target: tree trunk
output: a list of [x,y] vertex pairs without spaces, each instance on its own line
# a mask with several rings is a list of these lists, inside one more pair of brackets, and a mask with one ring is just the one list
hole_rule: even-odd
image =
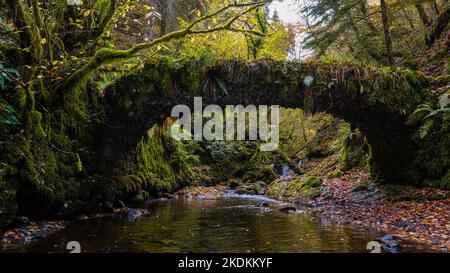
[[414,5],[419,14],[420,18],[422,22],[425,26],[430,26],[431,24],[430,18],[429,17],[425,11],[423,4],[421,0],[415,0],[414,3]]
[[380,0],[381,9],[383,26],[384,30],[385,40],[389,65],[394,67],[394,61],[392,51],[393,51],[392,46],[392,40],[391,33],[389,25],[388,10],[387,4],[386,4],[385,0]]
[[432,46],[437,39],[439,39],[442,34],[443,33],[448,29],[448,25],[450,21],[450,5],[448,5],[445,11],[442,12],[436,20],[436,21],[433,26],[429,29],[426,35],[425,40],[427,46]]

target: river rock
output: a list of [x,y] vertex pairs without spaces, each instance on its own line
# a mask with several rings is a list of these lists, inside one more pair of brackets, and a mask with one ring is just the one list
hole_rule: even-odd
[[383,243],[383,248],[392,253],[396,253],[401,249],[399,244],[397,241],[398,238],[392,235],[387,235],[377,239]]
[[397,253],[401,249],[399,244],[395,242],[390,242],[392,243],[388,243],[384,244],[384,248],[388,251],[392,253]]
[[247,183],[240,186],[235,189],[235,192],[238,194],[257,195],[263,195],[265,194],[267,190],[267,186],[264,182],[260,181],[256,181],[258,182],[251,183]]
[[231,189],[235,189],[237,188],[243,184],[242,181],[241,181],[237,179],[231,179],[228,181],[228,185]]
[[85,221],[83,220],[87,220],[90,218],[86,215],[80,215],[78,218],[78,220]]
[[253,195],[254,193],[253,191],[247,188],[243,187],[240,187],[236,189],[235,192],[236,193],[242,195]]
[[144,212],[141,210],[130,209],[125,211],[122,214],[122,218],[126,220],[131,222],[134,221],[138,218],[144,215]]
[[279,209],[279,211],[284,212],[295,212],[296,210],[296,208],[294,207],[286,207]]

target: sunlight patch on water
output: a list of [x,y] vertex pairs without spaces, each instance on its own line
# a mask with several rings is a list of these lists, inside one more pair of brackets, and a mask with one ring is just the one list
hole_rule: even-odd
[[235,192],[230,190],[231,191],[226,191],[221,197],[225,198],[229,198],[231,199],[235,198],[244,199],[253,200],[270,203],[282,205],[287,204],[285,205],[290,204],[283,201],[272,199],[266,196],[260,195],[239,194],[235,193]]

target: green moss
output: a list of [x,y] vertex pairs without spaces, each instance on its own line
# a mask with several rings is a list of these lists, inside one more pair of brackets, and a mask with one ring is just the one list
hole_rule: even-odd
[[300,198],[304,198],[313,199],[320,197],[321,193],[319,188],[322,186],[322,182],[320,178],[313,176],[308,177],[304,177],[288,182],[276,181],[268,187],[267,195],[273,198],[292,200]]
[[356,184],[353,190],[353,192],[359,192],[368,190],[368,187],[367,183],[363,182],[359,182],[361,183]]
[[[449,80],[448,75],[431,80],[415,71],[372,68],[348,63],[306,63],[302,65],[271,61],[249,63],[237,61],[220,63],[212,70],[200,62],[188,61],[179,64],[169,61],[158,64],[147,64],[143,70],[121,78],[108,90],[114,94],[107,96],[109,108],[93,107],[86,92],[87,79],[98,66],[114,55],[127,56],[112,50],[103,50],[83,69],[86,74],[74,73],[66,83],[68,95],[61,98],[44,89],[41,81],[28,89],[19,89],[17,96],[24,111],[22,119],[27,126],[24,134],[33,135],[17,145],[13,142],[2,144],[0,160],[8,163],[8,170],[0,170],[0,199],[6,215],[14,215],[16,199],[20,198],[24,205],[51,212],[65,201],[83,198],[87,200],[99,195],[109,199],[116,186],[119,192],[135,194],[136,200],[143,200],[150,194],[173,191],[179,187],[199,182],[199,158],[194,152],[167,137],[163,129],[153,129],[137,147],[136,158],[123,169],[123,175],[110,180],[110,184],[99,182],[81,183],[82,174],[96,174],[96,138],[95,129],[105,124],[105,117],[115,120],[132,111],[136,112],[148,106],[148,97],[158,92],[166,93],[179,86],[194,94],[201,93],[207,75],[210,84],[220,85],[221,81],[226,88],[229,84],[246,83],[256,92],[274,87],[285,95],[297,94],[301,98],[307,91],[304,104],[306,109],[313,109],[314,104],[331,98],[336,106],[356,96],[372,110],[381,108],[384,112],[401,118],[410,115],[421,102],[436,106],[437,100],[429,88],[436,89],[445,85]],[[422,184],[449,188],[449,125],[448,115],[442,115],[433,120],[424,136],[414,140],[418,148],[417,157],[408,170],[410,176]],[[276,177],[271,168],[263,167],[272,157],[265,155],[253,161],[254,148],[226,143],[221,146],[209,144],[208,155],[202,154],[203,158],[210,156],[211,167],[207,183],[216,183],[235,178],[253,182],[258,181],[270,182]],[[321,140],[312,144],[309,150],[310,158],[334,155],[341,149],[340,161],[342,170],[364,166],[365,149],[360,137],[354,135],[341,146],[332,141],[341,137],[335,127],[331,126],[328,132],[319,132]],[[276,182],[272,187],[273,192],[291,198],[302,196],[314,198],[320,195],[320,179],[316,177],[306,177],[286,185]],[[342,175],[341,170],[335,170],[336,157],[318,167],[314,175],[325,175],[333,171],[332,178]],[[34,109],[34,94],[39,94],[38,90],[43,90],[38,99],[39,103],[61,100],[61,105],[51,105],[48,112]],[[377,174],[389,171],[375,163],[384,160],[371,154],[368,161]],[[17,195],[9,191],[11,175],[20,177]],[[314,75],[315,83],[306,91],[302,83],[303,75]],[[79,169],[78,159],[72,153],[80,154],[84,167]],[[234,154],[228,150],[239,151]]]
[[367,165],[367,146],[363,135],[358,131],[356,133],[352,133],[345,137],[343,141],[342,147],[340,153],[340,158],[339,162],[341,171],[347,171],[354,168],[363,167]]
[[333,179],[341,177],[344,173],[339,169],[337,169],[328,176],[331,179]]
[[320,179],[317,177],[314,176],[306,178],[302,184],[302,188],[307,188],[305,187],[313,188],[320,187],[322,183],[321,184],[321,179]]
[[241,180],[237,179],[230,179],[228,182],[228,186],[233,189],[238,187],[242,185],[244,183]]
[[311,199],[317,199],[321,195],[319,190],[317,189],[306,189],[302,191],[302,195],[306,198]]
[[[450,160],[448,156],[450,153],[450,138],[448,137],[450,133],[450,115],[446,114],[436,117],[431,120],[426,120],[422,121],[422,126],[419,131],[416,132],[414,136],[415,143],[419,146],[416,157],[413,163],[416,167],[410,170],[409,174],[412,180],[419,180],[418,186],[425,186],[438,187],[448,189],[449,182],[449,176],[448,171],[450,168]],[[426,177],[426,179],[418,179],[418,177]]]
[[136,161],[137,165],[131,180],[125,183],[125,192],[134,193],[138,195],[144,190],[152,194],[169,193],[184,185],[188,185],[194,183],[198,178],[199,171],[198,167],[200,162],[197,156],[185,150],[181,143],[174,140],[170,135],[166,126],[161,127],[155,126],[149,131],[147,136],[138,144],[137,149]]
[[277,176],[274,172],[272,168],[265,166],[262,165],[254,169],[247,170],[243,178],[244,181],[251,181],[256,182],[254,181],[272,182]]
[[[77,169],[75,156],[63,153],[58,154],[52,151],[46,145],[33,146],[31,140],[23,139],[19,145],[21,153],[20,156],[19,171],[17,175],[18,180],[16,184],[17,192],[17,198],[20,203],[21,212],[29,216],[37,216],[42,217],[55,212],[62,208],[68,197],[75,199],[78,195],[73,178],[64,176],[65,169],[61,167],[66,167],[66,160],[71,169]],[[72,175],[77,172],[71,172],[68,174]],[[41,148],[45,153],[40,152]]]
[[171,75],[170,71],[163,71],[163,74],[161,82],[161,88],[163,92],[167,94],[169,92],[171,85]]
[[190,92],[191,94],[195,95],[200,94],[202,86],[202,80],[201,75],[197,69],[199,68],[194,68],[191,70],[186,72],[186,75],[184,80],[184,84]]

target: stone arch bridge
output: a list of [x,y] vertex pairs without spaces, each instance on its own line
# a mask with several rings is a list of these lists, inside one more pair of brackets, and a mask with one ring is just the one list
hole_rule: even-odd
[[204,104],[216,104],[223,107],[227,105],[279,105],[286,108],[301,108],[314,112],[327,112],[350,123],[354,128],[358,128],[366,137],[371,147],[372,161],[372,173],[377,179],[392,182],[410,182],[417,175],[411,175],[419,148],[413,140],[413,136],[421,122],[411,115],[420,103],[431,100],[431,93],[427,89],[431,84],[431,80],[419,73],[414,72],[366,67],[349,63],[332,64],[309,62],[286,62],[267,60],[257,61],[226,61],[211,65],[198,61],[148,63],[141,69],[120,79],[107,89],[103,99],[106,117],[105,126],[99,128],[101,136],[97,145],[99,164],[108,167],[114,166],[128,155],[146,132],[156,123],[161,122],[170,115],[173,106],[179,104],[192,105],[195,96],[201,96]]

